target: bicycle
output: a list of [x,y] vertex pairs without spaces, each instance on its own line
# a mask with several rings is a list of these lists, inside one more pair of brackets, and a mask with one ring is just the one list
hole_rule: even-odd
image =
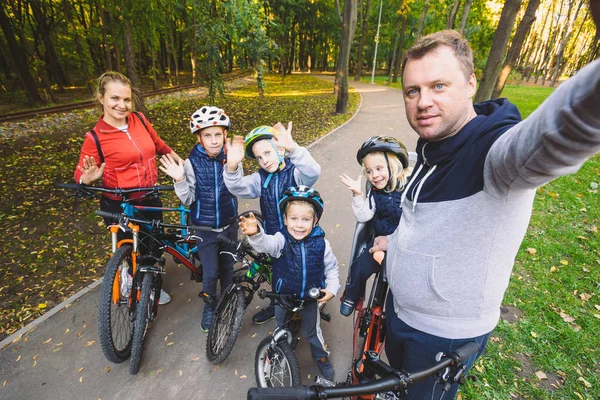
[[[147,188],[123,189],[109,189],[85,185],[67,184],[56,184],[59,188],[75,190],[74,197],[95,198],[98,193],[112,193],[121,196],[123,214],[114,214],[97,211],[96,214],[120,222],[109,227],[112,240],[112,255],[105,269],[98,307],[98,319],[99,339],[103,353],[108,360],[115,363],[121,363],[131,357],[129,370],[131,374],[136,374],[139,370],[144,339],[148,323],[156,317],[165,262],[164,257],[156,256],[157,252],[165,252],[172,255],[176,262],[184,264],[191,272],[190,278],[202,282],[202,267],[196,256],[195,236],[190,232],[211,230],[205,227],[191,227],[186,225],[186,215],[190,211],[181,205],[177,207],[151,207],[132,204],[127,196],[132,193],[142,193],[142,197],[157,195],[164,190],[173,190],[173,186],[158,186]],[[133,218],[144,211],[179,212],[181,224],[167,224],[160,221]],[[120,229],[133,232],[132,238],[118,241],[117,234]]]
[[[214,317],[207,336],[206,351],[207,359],[214,364],[220,364],[227,358],[234,346],[241,329],[245,310],[251,302],[255,293],[264,281],[271,285],[271,257],[267,254],[256,252],[246,240],[235,242],[220,234],[217,239],[236,249],[236,253],[232,255],[237,262],[241,262],[243,266],[233,271],[232,283],[224,290],[216,307]],[[240,215],[245,217],[251,212],[261,221],[261,214],[255,211],[248,211]]]
[[[311,288],[308,293],[309,299],[300,299],[295,295],[288,295],[268,292],[263,289],[258,292],[259,297],[263,298],[268,297],[274,300],[276,304],[287,310],[287,312],[283,326],[277,327],[273,333],[261,341],[257,349],[255,357],[255,374],[257,385],[262,388],[271,387],[278,387],[297,386],[301,384],[301,377],[299,365],[294,351],[300,339],[298,335],[301,327],[301,320],[300,311],[310,302],[317,301],[323,294],[319,288]],[[331,316],[319,308],[321,319],[330,322]]]
[[[465,382],[466,361],[480,351],[479,345],[474,342],[469,342],[455,351],[445,355],[441,353],[436,357],[436,363],[429,368],[411,373],[394,369],[379,358],[379,354],[373,351],[368,352],[363,366],[373,374],[380,376],[380,379],[365,383],[330,387],[324,387],[319,385],[278,388],[252,388],[248,390],[247,399],[252,400],[279,400],[283,399],[294,400],[318,400],[335,398],[352,397],[367,395],[376,395],[375,399],[398,399],[405,393],[412,383],[437,375],[440,383],[444,385],[440,400],[444,398],[446,393],[454,383],[461,384]],[[389,395],[390,391],[394,395]]]

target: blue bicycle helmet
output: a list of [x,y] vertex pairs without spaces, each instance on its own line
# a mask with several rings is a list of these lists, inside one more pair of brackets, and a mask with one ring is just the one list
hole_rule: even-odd
[[318,191],[305,185],[300,185],[295,187],[291,187],[285,191],[279,203],[279,206],[282,213],[284,214],[288,203],[292,201],[304,201],[310,203],[315,210],[318,219],[320,220],[324,209],[324,203]]

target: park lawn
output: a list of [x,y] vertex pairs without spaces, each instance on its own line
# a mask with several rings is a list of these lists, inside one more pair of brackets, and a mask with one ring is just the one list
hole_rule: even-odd
[[[462,388],[461,399],[597,399],[600,391],[600,273],[600,236],[598,232],[600,217],[598,186],[600,179],[600,155],[586,162],[577,174],[559,178],[539,189],[535,201],[530,226],[517,256],[510,284],[503,303],[502,319],[492,334],[485,356],[478,360],[471,374],[478,382],[470,382]],[[507,85],[502,94],[517,106],[525,119],[553,92],[554,88],[514,85]],[[375,77],[375,84],[386,84],[387,77]],[[400,83],[391,85],[400,89]],[[370,83],[370,76],[364,79]]]
[[[98,217],[93,215],[98,201],[80,200],[76,213],[72,213],[73,199],[67,199],[67,193],[53,187],[56,182],[72,182],[73,169],[78,159],[84,133],[94,126],[99,114],[91,111],[77,111],[57,118],[68,120],[59,127],[49,123],[43,117],[32,121],[15,123],[26,133],[28,126],[43,124],[46,128],[40,135],[0,136],[0,183],[3,189],[3,200],[0,204],[0,248],[3,264],[0,270],[0,341],[6,337],[103,275],[109,256],[110,239]],[[257,97],[256,83],[246,85],[217,100],[216,105],[223,107],[232,119],[231,134],[244,135],[257,126],[282,122],[293,121],[293,136],[299,144],[306,145],[349,119],[357,109],[360,99],[358,93],[351,91],[347,115],[334,115],[336,99],[332,92],[333,83],[305,75],[288,75],[283,83],[279,75],[266,76],[267,85],[265,98]],[[189,116],[208,100],[193,94],[177,94],[163,96],[148,107],[148,115],[159,135],[183,157],[187,156],[198,139],[189,131]],[[160,172],[161,184],[171,184],[170,179]],[[163,200],[168,204],[176,204],[176,197],[172,195]],[[250,170],[256,167],[253,162],[246,162],[245,167]]]

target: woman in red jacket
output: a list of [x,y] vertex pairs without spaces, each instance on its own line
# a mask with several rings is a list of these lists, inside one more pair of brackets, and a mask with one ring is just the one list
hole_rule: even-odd
[[[142,113],[132,113],[133,96],[130,79],[120,73],[111,71],[103,74],[98,80],[96,99],[104,111],[94,128],[89,132],[85,136],[78,163],[75,169],[74,178],[78,183],[91,184],[102,178],[102,186],[109,189],[122,188],[150,187],[157,183],[157,154],[170,154],[177,159],[181,158],[161,139]],[[107,194],[100,199],[100,210],[112,212],[121,212],[119,196]],[[161,206],[161,200],[157,197],[140,199],[137,204],[153,206]],[[161,292],[161,304],[170,301],[169,295]],[[160,215],[151,215],[147,213],[147,218],[160,218]]]

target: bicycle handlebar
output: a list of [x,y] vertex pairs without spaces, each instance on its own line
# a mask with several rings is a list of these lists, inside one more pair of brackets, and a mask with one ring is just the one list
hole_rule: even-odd
[[118,188],[112,189],[88,185],[82,184],[58,183],[55,186],[59,188],[74,190],[80,190],[96,192],[110,193],[119,195],[133,193],[158,191],[173,191],[175,186],[169,185],[165,185],[148,187],[125,189]]
[[102,217],[119,223],[120,224],[125,223],[125,221],[129,221],[134,222],[139,224],[156,225],[160,227],[172,228],[181,229],[187,229],[192,231],[207,232],[212,232],[212,228],[203,226],[184,225],[172,224],[164,223],[159,220],[144,220],[130,217],[124,214],[120,213],[114,213],[103,211],[97,210],[93,213]]
[[331,398],[338,398],[372,394],[384,392],[399,388],[406,389],[410,384],[424,379],[451,365],[459,365],[478,352],[480,348],[476,342],[469,342],[453,352],[445,356],[433,366],[427,369],[413,373],[408,373],[394,369],[379,359],[376,354],[369,357],[365,360],[372,369],[376,369],[380,373],[384,373],[388,376],[367,383],[349,386],[342,386],[338,387],[308,386],[277,388],[252,388],[247,391],[247,400],[273,400],[277,399],[292,400],[317,400]]

